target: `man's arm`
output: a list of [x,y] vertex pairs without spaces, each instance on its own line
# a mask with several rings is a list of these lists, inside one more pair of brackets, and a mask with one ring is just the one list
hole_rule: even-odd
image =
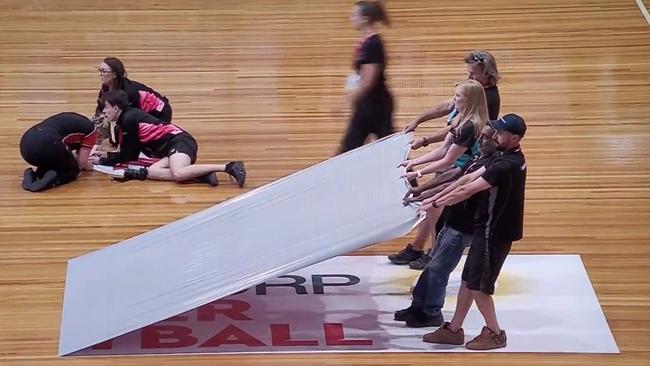
[[447,194],[438,199],[434,202],[437,207],[449,206],[463,201],[467,199],[477,193],[491,188],[491,186],[486,180],[481,177],[465,185],[463,185],[457,188],[450,193]]
[[404,132],[414,131],[418,125],[426,121],[437,118],[441,117],[448,114],[452,111],[454,107],[454,103],[452,99],[449,99],[442,102],[436,106],[427,110],[404,128]]

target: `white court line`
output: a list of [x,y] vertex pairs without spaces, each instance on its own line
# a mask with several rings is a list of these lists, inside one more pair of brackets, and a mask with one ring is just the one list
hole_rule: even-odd
[[646,20],[648,24],[649,26],[650,24],[650,13],[646,7],[645,6],[642,0],[635,0],[642,14]]

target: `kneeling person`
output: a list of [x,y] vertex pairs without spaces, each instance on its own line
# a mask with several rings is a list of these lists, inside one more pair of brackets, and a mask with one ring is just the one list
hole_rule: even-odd
[[36,171],[31,168],[25,170],[22,185],[23,189],[33,192],[38,192],[74,181],[82,170],[92,170],[92,165],[89,160],[90,152],[96,140],[96,133],[94,124],[85,116],[75,113],[66,113],[55,114],[34,126],[24,133],[20,142],[21,155],[27,163],[36,167]]

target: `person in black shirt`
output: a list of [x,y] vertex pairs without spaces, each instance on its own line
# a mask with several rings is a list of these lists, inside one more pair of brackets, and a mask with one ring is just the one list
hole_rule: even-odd
[[[444,224],[437,237],[436,243],[430,255],[431,259],[426,265],[418,280],[413,292],[413,300],[410,306],[395,313],[395,320],[406,321],[406,325],[410,327],[440,326],[443,321],[442,310],[444,303],[449,276],[460,260],[464,249],[471,241],[473,230],[473,221],[466,219],[474,214],[475,201],[467,200],[446,208],[442,219]],[[463,174],[469,174],[490,163],[496,152],[496,142],[493,138],[494,131],[490,126],[486,126],[482,129],[479,141],[481,155],[463,167],[451,168],[450,172],[459,171]],[[422,201],[427,198],[430,192],[440,192],[454,181],[438,185],[429,191],[425,191],[419,196],[408,200],[408,202]]]
[[[446,170],[454,166],[458,167],[467,163],[473,156],[472,148],[479,137],[482,128],[488,121],[488,116],[485,95],[481,84],[473,80],[467,80],[457,85],[454,99],[454,103],[457,109],[461,112],[453,127],[447,135],[443,144],[433,151],[415,159],[407,160],[401,164],[408,171],[402,176],[411,181],[424,175]],[[427,214],[427,218],[420,224],[415,240],[399,252],[388,256],[389,261],[394,264],[407,264],[426,256],[423,249],[428,237],[433,234],[436,223],[441,214],[442,210],[437,208],[432,208]],[[414,170],[416,166],[427,163],[431,163],[420,170]]]
[[167,98],[148,86],[128,78],[124,64],[118,58],[110,57],[106,57],[98,68],[102,84],[98,97],[96,110],[96,114],[100,114],[103,110],[103,96],[106,92],[114,90],[122,90],[126,92],[131,106],[138,108],[151,115],[165,122],[171,122],[172,118],[172,109]]
[[118,58],[108,57],[103,59],[102,63],[97,67],[102,84],[98,95],[95,116],[91,119],[96,126],[100,129],[109,131],[109,139],[110,145],[114,147],[118,145],[117,137],[119,134],[119,128],[106,119],[102,112],[104,107],[103,101],[103,97],[106,92],[114,90],[122,90],[127,93],[131,106],[138,108],[159,119],[166,122],[171,122],[172,118],[172,109],[168,99],[153,89],[139,82],[129,79],[124,64]]
[[[480,49],[471,52],[464,57],[464,61],[467,65],[468,79],[479,81],[485,90],[488,111],[490,120],[497,120],[500,110],[500,97],[497,84],[501,76],[497,68],[496,60],[490,52]],[[442,102],[437,106],[430,109],[405,126],[404,132],[415,131],[418,125],[429,120],[448,115],[447,122],[447,126],[439,130],[433,135],[416,140],[412,147],[414,150],[429,144],[442,141],[446,135],[453,120],[457,116],[458,112],[454,107],[453,100],[449,99]]]
[[470,250],[463,270],[461,286],[453,319],[434,332],[424,336],[425,341],[433,343],[455,344],[459,345],[464,343],[464,334],[462,325],[471,305],[475,301],[486,322],[481,334],[465,345],[470,350],[484,350],[505,347],[507,343],[506,332],[499,327],[492,297],[496,280],[513,242],[521,239],[523,232],[524,198],[526,174],[527,169],[524,156],[520,147],[520,142],[526,131],[526,124],[519,115],[509,114],[489,123],[496,131],[495,136],[500,153],[486,166],[469,175],[432,198],[432,204],[436,206],[450,206],[470,198],[477,201],[474,217],[474,230]]
[[349,101],[354,110],[346,132],[338,152],[343,153],[362,146],[367,137],[371,134],[375,134],[378,138],[382,138],[393,133],[392,115],[393,111],[393,98],[387,87],[385,82],[386,54],[384,45],[376,27],[377,23],[383,23],[389,25],[388,17],[379,1],[358,1],[355,5],[350,19],[354,27],[362,33],[363,37],[355,51],[354,67],[358,81],[351,84],[358,84],[350,87]]
[[66,112],[54,115],[28,129],[23,135],[20,142],[20,152],[26,162],[36,167],[35,171],[31,168],[25,169],[22,185],[23,189],[34,192],[42,191],[57,186],[68,183],[76,179],[81,170],[92,170],[92,165],[89,161],[89,154],[96,140],[96,134],[95,127],[89,119],[79,114]]
[[118,153],[110,154],[96,161],[102,165],[113,165],[137,159],[141,151],[150,157],[161,158],[148,168],[132,169],[125,169],[123,180],[134,179],[170,180],[177,181],[188,181],[197,179],[202,182],[215,186],[219,183],[214,172],[225,172],[233,177],[241,188],[244,184],[246,176],[243,162],[239,161],[231,162],[225,165],[213,164],[194,164],[197,158],[198,146],[196,141],[190,134],[173,124],[161,120],[139,109],[130,107],[127,94],[121,90],[116,90],[105,93],[104,98],[104,107],[103,112],[110,121],[115,122],[120,129],[120,149]]

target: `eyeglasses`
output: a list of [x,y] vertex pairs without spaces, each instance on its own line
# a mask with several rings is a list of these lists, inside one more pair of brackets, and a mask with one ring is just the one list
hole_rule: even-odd
[[114,72],[113,71],[109,69],[103,69],[100,67],[96,67],[96,70],[99,74],[100,75],[110,74]]

